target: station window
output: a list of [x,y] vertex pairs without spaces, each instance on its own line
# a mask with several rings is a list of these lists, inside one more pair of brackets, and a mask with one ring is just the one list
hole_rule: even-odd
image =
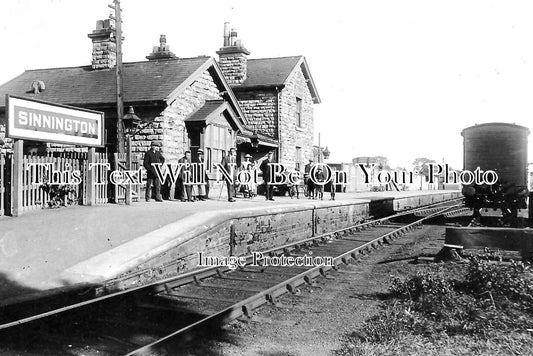
[[297,97],[296,98],[296,123],[297,127],[302,127],[302,99]]
[[204,140],[205,144],[204,150],[206,150],[206,157],[208,172],[212,172],[216,169],[214,167],[219,163],[221,163],[222,159],[226,154],[228,148],[232,146],[233,140],[232,132],[229,127],[211,124],[206,127]]
[[299,171],[301,170],[302,158],[302,152],[301,147],[296,147],[295,154],[295,169]]
[[211,148],[206,148],[206,161],[207,171],[210,172],[214,169],[213,168],[212,153]]

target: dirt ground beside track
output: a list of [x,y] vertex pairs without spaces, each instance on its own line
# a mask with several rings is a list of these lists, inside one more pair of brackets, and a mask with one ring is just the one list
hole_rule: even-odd
[[233,356],[241,355],[282,356],[305,355],[331,355],[333,351],[340,348],[345,335],[353,331],[365,320],[379,311],[380,300],[379,295],[387,292],[391,277],[408,275],[422,267],[411,262],[417,256],[439,252],[444,240],[445,227],[428,225],[417,229],[364,257],[354,264],[341,267],[339,271],[332,271],[327,278],[318,278],[314,286],[301,285],[301,295],[284,294],[276,306],[266,305],[255,311],[253,319],[242,318],[234,321],[224,327],[226,335],[223,341],[213,341],[208,348],[213,354]]

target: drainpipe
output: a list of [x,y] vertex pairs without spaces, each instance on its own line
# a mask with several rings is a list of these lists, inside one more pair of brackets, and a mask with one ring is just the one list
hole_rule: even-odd
[[277,98],[276,108],[277,112],[277,118],[276,122],[277,126],[278,146],[277,154],[278,158],[278,163],[280,163],[281,155],[282,144],[281,141],[281,124],[280,126],[281,117],[280,112],[281,114],[280,106],[281,92],[278,87],[275,87]]

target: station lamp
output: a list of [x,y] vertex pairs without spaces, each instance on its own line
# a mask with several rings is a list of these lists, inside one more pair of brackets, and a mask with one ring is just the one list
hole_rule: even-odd
[[128,111],[123,117],[123,122],[125,130],[131,133],[134,130],[142,123],[142,119],[141,119],[136,115],[132,106],[130,106]]
[[324,158],[324,159],[328,159],[330,155],[331,152],[329,150],[327,146],[326,146],[322,153]]
[[252,136],[250,137],[250,141],[252,148],[257,149],[259,145],[259,138],[256,130],[254,130]]

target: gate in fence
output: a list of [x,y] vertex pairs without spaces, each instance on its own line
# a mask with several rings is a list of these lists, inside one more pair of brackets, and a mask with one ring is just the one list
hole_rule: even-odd
[[5,215],[6,210],[10,209],[9,203],[10,183],[10,179],[7,178],[11,176],[11,154],[6,154],[0,153],[0,216]]
[[[126,202],[127,186],[128,184],[130,186],[131,202],[136,202],[140,201],[142,184],[130,184],[129,179],[125,177],[126,182],[123,184],[115,184],[114,195],[114,203],[122,203]],[[128,167],[128,164],[126,154],[122,154],[114,153],[114,160],[115,164],[114,169],[116,171],[139,171],[143,164],[142,159],[136,155],[132,155],[131,160],[131,167]],[[142,182],[141,176],[138,174],[134,174],[132,178],[135,179],[139,178],[139,182]]]
[[[0,154],[0,215],[10,214],[16,216],[24,212],[48,206],[61,205],[65,202],[88,205],[105,204],[113,197],[115,203],[137,201],[141,195],[142,181],[139,173],[143,163],[138,156],[132,156],[129,164],[126,155],[115,154],[113,167],[111,167],[107,154],[95,152],[97,147],[104,148],[104,114],[101,112],[51,103],[38,100],[6,95],[6,137],[14,138],[13,155]],[[24,140],[51,142],[69,145],[86,146],[89,152],[72,152],[50,153],[46,155],[27,155],[23,153]],[[118,171],[136,171],[137,182],[113,182],[109,177]],[[115,185],[112,190],[110,184]]]
[[[21,167],[16,173],[13,169],[13,153],[0,154],[0,215],[14,215],[46,207],[53,207],[61,203],[91,205],[108,203],[108,181],[107,177],[108,171],[105,167],[109,162],[105,153],[94,153],[92,159],[88,160],[88,153],[76,152],[55,152],[44,155],[21,155]],[[12,197],[17,194],[13,191],[12,185],[13,179],[20,179],[20,197],[15,207]],[[64,181],[70,180],[70,184],[49,184],[57,183],[60,178]],[[92,168],[89,170],[89,163],[93,163]],[[60,198],[58,194],[65,194]],[[15,213],[11,210],[17,208]]]

